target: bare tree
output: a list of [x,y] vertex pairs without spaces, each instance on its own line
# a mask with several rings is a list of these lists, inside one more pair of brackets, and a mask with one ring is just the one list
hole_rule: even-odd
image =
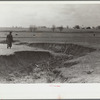
[[63,26],[61,26],[59,27],[58,28],[61,33],[63,29]]
[[91,29],[91,27],[86,27],[86,29]]
[[54,32],[56,28],[55,25],[52,25],[52,28],[51,28],[53,32]]
[[97,26],[96,29],[100,29],[100,26]]
[[29,29],[32,33],[33,30],[33,27],[31,26],[30,25]]
[[34,24],[33,29],[34,33],[37,29],[37,28]]
[[96,29],[97,27],[92,26],[92,29]]
[[37,28],[35,25],[30,25],[29,29],[31,32],[35,32]]
[[69,26],[68,26],[65,28],[69,29]]
[[80,26],[78,25],[76,25],[72,28],[76,29],[80,29]]

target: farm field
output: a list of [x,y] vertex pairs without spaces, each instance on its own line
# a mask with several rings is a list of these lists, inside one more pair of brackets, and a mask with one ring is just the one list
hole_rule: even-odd
[[[90,33],[91,32],[87,33],[89,32],[84,33],[80,32],[81,33],[77,32],[79,33],[72,32],[62,33],[57,32],[59,33],[55,32],[54,33],[52,32],[13,32],[12,34],[14,38],[14,40],[17,40],[23,42],[31,42],[38,43],[36,42],[43,43],[64,43],[69,42],[73,43],[74,42],[87,44],[86,43],[92,44],[96,44],[94,43],[99,44],[100,42],[100,33],[98,32],[92,33],[94,32]],[[8,33],[9,32],[0,32],[0,38],[1,42],[3,40],[5,40],[5,38]],[[95,37],[94,35],[95,33]]]

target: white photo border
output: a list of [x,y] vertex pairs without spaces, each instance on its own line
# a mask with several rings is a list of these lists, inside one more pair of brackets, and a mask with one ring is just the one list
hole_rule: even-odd
[[[100,83],[81,83],[83,84],[77,83],[68,83],[70,84],[66,83],[60,84],[61,83],[56,84],[52,83],[54,84],[38,84],[34,83],[36,84],[0,84],[0,99],[100,99]],[[0,1],[0,3],[6,3],[8,4],[13,3],[11,4],[16,3],[33,3],[33,2],[37,4],[38,3],[43,3],[41,4],[45,3],[58,4],[66,4],[64,3],[69,4],[100,4],[100,1]]]

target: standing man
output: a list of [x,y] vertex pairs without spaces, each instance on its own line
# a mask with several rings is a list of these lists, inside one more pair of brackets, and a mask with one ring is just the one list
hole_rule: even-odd
[[9,48],[9,46],[11,50],[13,39],[12,32],[11,32],[7,35],[6,40],[7,44],[7,48]]

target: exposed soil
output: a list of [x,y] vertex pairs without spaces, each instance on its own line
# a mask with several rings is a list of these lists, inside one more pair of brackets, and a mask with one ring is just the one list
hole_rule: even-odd
[[92,52],[96,49],[92,48],[91,48],[79,45],[75,44],[70,44],[72,43],[66,44],[61,44],[47,43],[32,43],[28,44],[28,46],[42,48],[46,50],[50,50],[55,52],[58,53],[63,53],[68,55],[72,55],[74,57],[79,57],[87,54],[88,53]]
[[[87,59],[86,61],[85,57],[89,56],[88,58],[90,57],[89,54],[90,56],[92,52],[96,52],[94,48],[85,47],[80,45],[72,44],[54,44],[40,43],[36,43],[38,44],[30,43],[32,44],[27,44],[28,46],[36,48],[41,48],[39,52],[38,50],[36,51],[33,50],[29,51],[16,51],[14,54],[10,55],[1,55],[0,58],[0,82],[3,83],[61,83],[68,82],[66,83],[72,82],[70,83],[79,82],[87,82],[84,78],[89,75],[90,75],[94,72],[93,68],[88,67],[89,62],[90,63],[93,64]],[[22,43],[18,44],[21,45],[21,44]]]

